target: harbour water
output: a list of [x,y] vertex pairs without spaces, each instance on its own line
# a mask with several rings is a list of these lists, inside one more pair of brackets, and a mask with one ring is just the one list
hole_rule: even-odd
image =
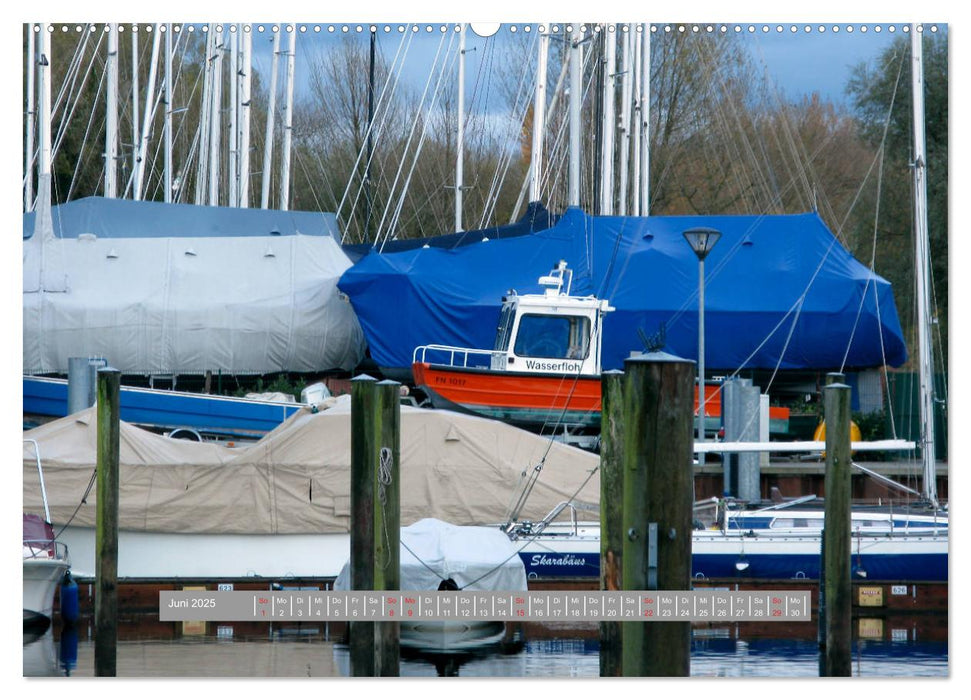
[[[313,677],[337,678],[350,676],[350,659],[339,629],[296,625],[209,623],[200,634],[185,634],[172,623],[159,623],[156,618],[144,625],[122,623],[117,650],[117,675],[124,678],[302,678]],[[567,626],[525,625],[509,643],[481,652],[457,655],[430,655],[403,653],[400,668],[401,677],[597,678],[599,674],[599,646],[596,624],[584,623]],[[691,656],[691,676],[702,678],[803,678],[819,676],[819,650],[815,638],[815,623],[752,625],[740,624],[694,627]],[[917,616],[856,621],[852,670],[854,678],[945,678],[950,675],[946,615]],[[72,629],[51,628],[41,635],[24,636],[23,675],[92,677],[94,666],[94,645],[89,622]]]

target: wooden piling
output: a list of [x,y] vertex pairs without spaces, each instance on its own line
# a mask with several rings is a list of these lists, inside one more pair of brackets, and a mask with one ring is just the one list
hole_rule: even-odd
[[[399,590],[400,584],[400,407],[398,382],[378,382],[365,374],[352,380],[351,443],[351,526],[350,589],[361,591]],[[348,624],[352,675],[370,677],[399,675],[399,646],[398,623],[361,621]]]
[[850,443],[850,386],[833,382],[824,389],[824,401],[826,426],[825,525],[823,537],[825,621],[826,636],[824,672],[826,676],[851,676],[852,601],[851,568],[851,466]]
[[97,485],[95,587],[95,646],[94,653],[95,675],[101,677],[116,677],[118,605],[117,584],[120,427],[120,371],[107,367],[97,371],[97,450],[96,473]]
[[[616,370],[602,372],[600,475],[601,491],[601,558],[600,562],[601,591],[622,590],[623,513],[622,508],[623,486],[623,445],[624,407],[623,400],[624,374]],[[622,626],[620,622],[604,621],[600,623],[600,677],[622,676]]]
[[[623,526],[624,540],[622,558],[623,586],[624,590],[689,590],[691,578],[692,512],[693,507],[692,434],[694,363],[662,353],[650,353],[626,360],[623,399]],[[623,622],[623,676],[688,676],[690,672],[690,650],[691,628],[689,622]],[[648,546],[656,534],[656,557],[650,556]]]
[[[825,675],[826,622],[826,616],[825,585],[820,585],[818,589],[817,626],[817,639],[820,652],[820,676]],[[820,581],[825,581],[825,528],[820,539]],[[841,384],[845,382],[845,375],[837,372],[827,373],[825,382],[827,386],[834,384]]]
[[[375,511],[375,591],[400,591],[400,383],[387,380],[378,383],[378,412],[381,422],[377,433],[379,440],[378,469],[376,476],[376,487],[378,494],[378,506]],[[399,676],[400,670],[399,622],[380,622],[375,625],[375,676]]]

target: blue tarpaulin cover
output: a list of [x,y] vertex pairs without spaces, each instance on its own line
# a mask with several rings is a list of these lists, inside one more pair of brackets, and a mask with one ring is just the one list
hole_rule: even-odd
[[494,240],[520,236],[549,228],[555,223],[557,216],[548,211],[541,202],[531,202],[523,216],[514,223],[480,229],[457,232],[430,237],[387,241],[377,248],[371,244],[345,244],[341,247],[353,262],[372,252],[391,253],[420,248],[427,246],[450,249],[479,242],[485,239]]
[[765,216],[594,217],[569,208],[554,227],[518,237],[480,242],[452,249],[430,247],[388,254],[370,253],[342,275],[338,286],[350,299],[362,326],[373,360],[383,368],[410,368],[415,346],[434,343],[475,348],[492,348],[503,294],[512,288],[521,293],[541,293],[537,280],[563,259],[574,272],[572,294],[605,297],[616,309],[604,321],[603,369],[620,369],[631,352],[644,350],[642,335],[653,336],[664,326],[665,351],[687,359],[698,359],[698,260],[682,233],[693,227],[711,227],[723,235],[705,261],[706,366],[711,370],[763,369],[847,369],[903,364],[907,356],[890,284],[853,258],[815,213]]

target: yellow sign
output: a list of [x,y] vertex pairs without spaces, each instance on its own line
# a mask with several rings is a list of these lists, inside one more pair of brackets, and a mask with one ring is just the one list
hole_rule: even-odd
[[873,619],[861,618],[859,621],[859,637],[869,639],[882,639],[883,635],[883,620],[879,619]]
[[[185,636],[205,636],[207,627],[206,621],[182,621],[182,634]],[[206,586],[184,586],[182,590],[197,591],[203,591],[207,590]]]
[[883,587],[877,586],[871,586],[865,587],[861,586],[858,590],[859,594],[859,605],[862,607],[881,607],[884,605],[883,594]]

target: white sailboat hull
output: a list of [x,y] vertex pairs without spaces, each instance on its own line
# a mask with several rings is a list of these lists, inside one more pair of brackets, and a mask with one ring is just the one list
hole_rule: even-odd
[[[252,577],[275,578],[325,578],[337,576],[350,551],[349,534],[190,534],[123,531],[119,531],[118,578],[158,580],[180,579],[225,579],[238,580]],[[72,572],[76,578],[93,578],[95,571],[95,529],[88,527],[68,527],[59,538],[70,546],[73,560]]]
[[25,622],[43,617],[51,619],[53,611],[53,600],[57,587],[70,566],[69,562],[62,558],[40,557],[24,557],[23,562],[23,612]]
[[[692,533],[692,578],[702,580],[711,578],[782,579],[818,579],[820,575],[820,530],[790,528],[775,530],[697,530]],[[877,529],[855,531],[850,544],[855,580],[906,582],[948,581],[948,545],[947,522],[943,522],[937,527],[902,529],[893,532]],[[580,523],[576,527],[551,525],[540,535],[522,538],[520,554],[530,578],[578,578],[599,576],[600,560],[600,528],[598,523]]]

